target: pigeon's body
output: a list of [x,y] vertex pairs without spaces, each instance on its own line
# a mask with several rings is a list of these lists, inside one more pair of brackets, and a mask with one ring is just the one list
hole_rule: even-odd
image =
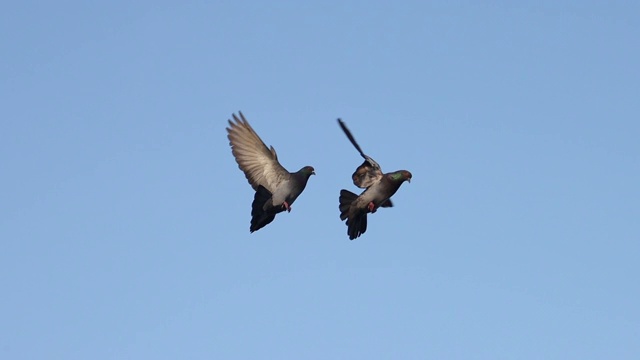
[[303,191],[310,176],[315,173],[313,167],[307,166],[294,173],[290,173],[278,162],[277,153],[273,147],[268,148],[249,124],[240,111],[240,119],[234,113],[233,118],[235,122],[229,120],[228,135],[233,154],[240,168],[244,173],[249,183],[256,191],[252,205],[252,217],[250,231],[253,232],[263,227],[273,221],[276,214],[285,210],[290,211],[293,203]]
[[366,232],[367,224],[367,213],[375,213],[379,207],[392,207],[393,205],[390,199],[397,191],[405,180],[410,180],[411,175],[406,169],[392,173],[384,174],[381,179],[374,183],[359,195],[353,193],[343,189],[340,193],[340,219],[345,220],[348,227],[348,234],[351,241]]
[[282,181],[276,189],[272,193],[272,199],[273,207],[286,202],[290,205],[295,201],[305,188],[310,174],[298,173],[290,173],[290,176]]
[[341,220],[345,220],[348,227],[348,233],[350,240],[357,238],[365,232],[367,227],[367,213],[375,213],[379,207],[392,207],[393,205],[390,199],[397,191],[404,181],[410,181],[412,174],[406,170],[401,170],[390,173],[383,174],[379,164],[371,158],[363,153],[353,136],[342,121],[338,119],[340,125],[343,130],[349,139],[365,160],[356,170],[352,176],[352,179],[355,185],[366,189],[359,196],[349,191],[343,189],[340,193],[339,202],[340,216]]
[[394,182],[388,179],[388,173],[380,180],[373,184],[359,195],[356,201],[351,204],[351,207],[360,209],[368,207],[371,202],[373,205],[373,210],[370,212],[375,212],[380,207],[391,207],[393,206],[390,199],[400,187],[400,183]]

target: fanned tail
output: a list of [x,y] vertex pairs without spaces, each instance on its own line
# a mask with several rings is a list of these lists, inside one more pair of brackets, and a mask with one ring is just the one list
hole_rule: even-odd
[[351,211],[351,205],[358,197],[357,195],[349,191],[343,189],[340,193],[339,201],[340,217],[341,221],[347,219],[346,223],[348,230],[349,239],[352,240],[366,232],[367,224],[367,214],[365,209],[355,209],[355,211]]
[[340,192],[339,203],[339,208],[341,213],[339,219],[344,220],[348,218],[348,213],[352,202],[356,200],[358,196],[350,191],[342,189]]
[[273,221],[278,211],[274,212],[264,210],[264,206],[267,201],[271,199],[272,195],[268,190],[261,185],[259,185],[254,196],[252,206],[251,217],[252,215],[250,230],[251,233],[260,229]]

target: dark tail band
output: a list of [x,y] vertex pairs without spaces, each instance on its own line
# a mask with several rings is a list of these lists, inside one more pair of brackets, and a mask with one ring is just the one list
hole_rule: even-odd
[[267,201],[271,199],[272,195],[267,189],[260,185],[256,191],[252,205],[251,217],[252,215],[250,230],[251,233],[260,229],[273,221],[277,212],[265,211],[264,206]]
[[339,201],[340,217],[341,221],[347,219],[346,224],[349,227],[347,232],[351,241],[366,232],[367,224],[367,214],[364,209],[351,212],[351,205],[358,197],[357,195],[349,191],[343,189],[340,193]]

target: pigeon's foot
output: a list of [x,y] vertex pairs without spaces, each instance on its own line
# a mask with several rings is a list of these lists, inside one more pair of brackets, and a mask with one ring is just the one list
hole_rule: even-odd
[[370,202],[367,207],[370,213],[375,213],[376,211],[376,210],[374,202]]
[[291,211],[291,207],[286,201],[284,202],[283,202],[282,206],[288,211],[286,212],[290,212]]

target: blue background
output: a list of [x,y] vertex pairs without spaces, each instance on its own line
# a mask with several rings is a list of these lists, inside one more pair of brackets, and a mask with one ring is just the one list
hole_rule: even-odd
[[[0,358],[11,359],[640,359],[640,190],[640,47],[640,6],[637,2],[545,1],[534,2],[416,1],[296,1],[136,2],[24,1],[3,4],[0,14],[0,171]],[[291,171],[312,164],[317,172],[290,212],[252,235],[248,230],[253,193],[232,157],[225,132],[226,120],[240,109],[266,143],[277,148],[281,163]],[[343,117],[364,149],[387,170],[409,169],[414,178],[394,196],[395,207],[372,214],[366,235],[349,242],[337,208],[340,188],[356,191],[349,176],[362,161],[335,122]]]

